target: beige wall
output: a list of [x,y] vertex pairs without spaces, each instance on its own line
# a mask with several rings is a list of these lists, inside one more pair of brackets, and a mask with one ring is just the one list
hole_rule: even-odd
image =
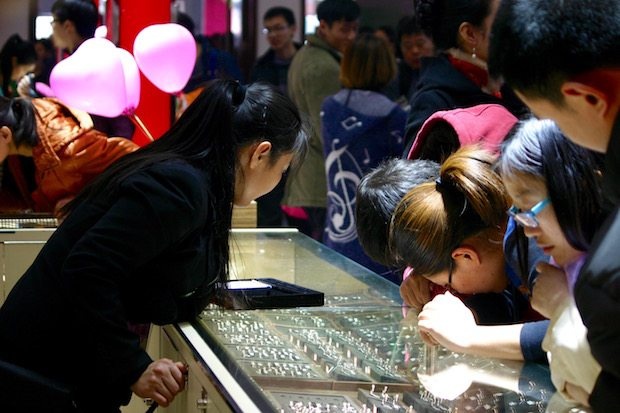
[[30,39],[31,35],[30,29],[31,31],[29,16],[29,12],[30,2],[23,0],[0,0],[0,48],[4,45],[6,41],[12,34],[17,33],[24,39]]

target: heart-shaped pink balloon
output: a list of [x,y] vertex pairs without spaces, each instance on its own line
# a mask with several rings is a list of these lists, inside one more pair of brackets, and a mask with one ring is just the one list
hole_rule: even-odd
[[122,113],[130,115],[133,114],[138,106],[140,99],[140,74],[139,69],[133,55],[124,49],[120,48],[115,48],[120,57],[123,68],[125,84],[125,107]]
[[125,81],[125,74],[120,54],[114,44],[107,39],[99,38],[91,38],[82,43],[72,55],[61,61],[53,68],[50,77],[50,84],[55,96],[68,105],[93,114],[109,117],[115,117],[123,113],[127,108],[127,95]]
[[192,34],[183,26],[173,23],[150,25],[140,31],[136,37],[134,43],[133,53],[138,66],[142,72],[156,87],[168,93],[178,93],[183,89],[190,77],[194,67],[196,56],[196,45]]

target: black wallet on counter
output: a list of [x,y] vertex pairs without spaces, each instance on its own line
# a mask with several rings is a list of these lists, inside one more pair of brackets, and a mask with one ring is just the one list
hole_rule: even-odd
[[324,293],[286,282],[271,278],[257,278],[253,279],[232,280],[227,283],[227,290],[232,302],[233,309],[263,309],[286,308],[314,306],[320,306],[324,305]]

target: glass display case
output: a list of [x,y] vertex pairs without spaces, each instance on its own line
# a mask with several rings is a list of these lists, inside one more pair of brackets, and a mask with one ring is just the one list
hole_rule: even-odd
[[[544,365],[483,358],[454,353],[440,347],[427,347],[417,333],[417,315],[403,307],[397,286],[320,244],[299,233],[290,231],[234,231],[232,271],[238,278],[274,278],[324,292],[325,305],[317,307],[259,310],[227,310],[214,306],[205,309],[195,322],[170,327],[168,332],[187,344],[201,374],[205,374],[231,411],[323,413],[328,412],[515,412],[545,412],[555,391],[551,383],[548,367]],[[568,407],[563,411],[578,411],[582,409]]]

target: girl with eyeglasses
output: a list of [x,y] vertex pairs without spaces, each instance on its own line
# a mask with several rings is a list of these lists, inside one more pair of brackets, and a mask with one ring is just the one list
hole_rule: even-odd
[[553,380],[558,392],[567,398],[587,405],[589,396],[601,368],[592,356],[586,337],[586,331],[574,302],[572,291],[580,270],[585,261],[595,232],[601,225],[608,212],[603,200],[601,189],[602,156],[568,141],[552,121],[531,119],[522,123],[516,131],[512,139],[505,144],[498,167],[506,187],[514,202],[509,212],[523,229],[526,236],[535,241],[543,251],[553,259],[551,263],[538,265],[539,274],[533,289],[532,306],[551,321],[543,343],[543,349],[547,351]]
[[509,225],[510,219],[506,213],[512,202],[499,176],[493,168],[496,157],[486,150],[473,146],[464,146],[448,157],[441,166],[439,178],[434,182],[420,184],[408,192],[396,208],[392,218],[390,247],[399,260],[413,268],[413,277],[424,277],[458,294],[467,294],[462,301],[450,292],[437,295],[423,307],[418,316],[418,326],[424,340],[430,345],[439,344],[453,351],[492,357],[519,360],[544,360],[541,344],[547,322],[530,308],[525,280],[532,278],[537,261],[545,258],[538,249],[532,248],[525,266],[512,259],[516,254],[514,225]]

